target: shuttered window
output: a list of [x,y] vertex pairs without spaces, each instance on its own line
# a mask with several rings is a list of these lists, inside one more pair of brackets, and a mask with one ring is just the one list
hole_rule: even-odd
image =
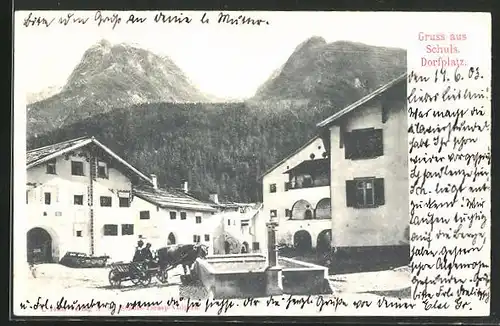
[[378,129],[371,128],[365,129],[354,130],[350,132],[346,132],[344,135],[345,151],[345,159],[367,159],[382,156],[384,152],[383,147],[383,129]]
[[358,178],[360,179],[348,180],[346,182],[346,201],[347,207],[362,208],[368,208],[377,207],[385,204],[385,199],[384,178]]
[[292,211],[289,209],[285,209],[285,217],[292,217]]

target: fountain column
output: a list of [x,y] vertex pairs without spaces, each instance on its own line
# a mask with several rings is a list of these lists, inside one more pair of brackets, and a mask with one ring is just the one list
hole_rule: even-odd
[[266,223],[268,230],[268,252],[266,274],[267,278],[267,282],[266,291],[267,295],[279,295],[283,294],[282,273],[282,269],[278,263],[278,248],[276,242],[276,234],[278,223],[275,221],[271,221],[270,223]]

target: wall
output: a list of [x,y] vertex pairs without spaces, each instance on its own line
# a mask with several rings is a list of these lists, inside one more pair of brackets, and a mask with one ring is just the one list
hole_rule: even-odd
[[[214,233],[219,223],[218,217],[210,212],[203,212],[184,209],[179,209],[159,208],[155,205],[136,196],[132,203],[133,211],[136,212],[135,222],[138,227],[136,234],[145,237],[147,242],[151,243],[154,249],[168,245],[168,237],[171,232],[174,236],[176,241],[175,244],[190,244],[194,242],[193,235],[200,235],[200,243],[207,245],[209,249],[209,254],[213,254],[214,242]],[[140,211],[150,211],[150,220],[140,220]],[[176,212],[176,219],[170,219],[170,212]],[[181,212],[186,212],[186,220],[181,220]],[[201,216],[201,223],[196,223],[196,216]],[[205,240],[205,235],[209,236],[209,240]]]
[[[55,262],[59,260],[67,251],[78,251],[90,254],[90,242],[89,223],[90,209],[88,205],[89,165],[82,157],[72,157],[68,160],[59,156],[56,160],[56,174],[46,174],[46,164],[39,165],[27,170],[27,184],[28,202],[27,207],[29,230],[35,227],[40,227],[48,231],[52,238],[52,254]],[[83,161],[86,177],[71,176],[71,160]],[[73,205],[73,195],[83,195],[83,205]],[[44,204],[44,192],[51,192],[51,205]],[[82,229],[82,237],[77,237],[75,231],[77,227]]]
[[[330,128],[331,156],[331,165],[332,231],[333,245],[339,247],[374,246],[388,246],[399,245],[404,237],[404,231],[409,222],[408,185],[408,156],[406,100],[400,95],[405,93],[398,88],[399,101],[393,101],[387,104],[388,114],[388,120],[382,124],[382,116],[381,103],[377,101],[372,101],[363,108],[358,108],[344,119],[346,131],[354,129],[375,127],[383,129],[383,135],[384,155],[375,159],[359,160],[345,160],[344,155],[344,149],[339,146],[340,128],[337,124]],[[379,177],[384,178],[385,198],[385,205],[368,209],[358,209],[346,206],[346,196],[345,181],[356,177]]]
[[[315,159],[322,159],[325,151],[324,145],[322,139],[318,137],[283,162],[273,170],[263,177],[263,199],[264,203],[263,212],[265,218],[269,219],[271,215],[271,210],[276,210],[279,223],[277,234],[277,242],[293,245],[293,235],[300,230],[306,230],[311,236],[312,246],[316,248],[317,237],[320,232],[331,227],[331,223],[330,219],[313,220],[290,220],[285,214],[285,209],[292,209],[293,205],[300,200],[306,200],[310,205],[314,209],[319,201],[324,198],[330,198],[330,187],[326,186],[307,188],[285,190],[285,182],[288,182],[288,174],[284,174],[285,171],[296,166],[306,160],[311,160],[310,155],[314,153]],[[276,192],[271,194],[270,190],[270,184],[276,184]]]

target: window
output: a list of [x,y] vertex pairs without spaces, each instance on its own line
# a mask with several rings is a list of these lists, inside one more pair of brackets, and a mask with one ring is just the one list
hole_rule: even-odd
[[277,190],[276,184],[270,184],[270,193],[275,193]]
[[210,235],[209,234],[205,234],[204,236],[204,240],[205,242],[210,241]]
[[46,169],[46,173],[49,174],[56,174],[56,162],[55,160],[51,160],[47,162]]
[[346,202],[348,207],[363,208],[367,208],[380,206],[385,204],[384,183],[384,179],[380,178],[358,178],[360,179],[348,180],[346,182]]
[[381,129],[367,128],[369,129],[362,129],[354,130],[345,134],[345,159],[365,159],[378,157],[383,155],[383,130]]
[[201,241],[201,237],[198,235],[193,235],[193,242],[195,243],[199,243]]
[[259,250],[260,250],[260,243],[258,242],[253,242],[252,245],[252,250],[256,251]]
[[199,224],[202,222],[202,218],[203,217],[199,216],[194,217],[196,218],[196,223]]
[[83,162],[77,161],[72,161],[71,164],[71,174],[74,175],[78,176],[82,176],[84,175]]
[[186,220],[187,216],[186,212],[181,212],[180,215],[180,219],[182,220]]
[[26,193],[26,204],[28,204],[29,192],[29,190],[27,190]]
[[176,219],[176,212],[170,212],[170,219],[172,220]]
[[74,205],[83,205],[83,195],[74,195]]
[[108,179],[108,173],[107,164],[103,162],[98,162],[98,177],[101,178]]
[[270,217],[273,218],[277,217],[277,210],[270,210]]
[[140,211],[140,218],[141,220],[150,219],[150,212],[148,211]]
[[121,225],[122,229],[122,235],[133,235],[134,233],[134,225],[132,224],[123,224]]
[[231,220],[229,218],[228,220],[228,226],[232,225],[231,224]]
[[112,224],[105,224],[104,227],[104,235],[107,236],[117,236],[118,234],[118,225]]
[[285,209],[285,217],[292,217],[292,211],[289,209]]
[[100,199],[100,206],[103,207],[111,207],[112,205],[112,198],[108,196],[101,196]]
[[120,197],[119,200],[119,207],[130,207],[130,203],[129,198],[125,197]]
[[44,201],[46,205],[50,205],[51,203],[51,193],[49,192],[45,192],[44,195]]
[[80,230],[76,231],[76,237],[82,237],[82,232],[83,231]]

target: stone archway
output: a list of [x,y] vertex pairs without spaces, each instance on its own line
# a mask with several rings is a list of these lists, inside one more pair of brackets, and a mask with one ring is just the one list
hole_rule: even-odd
[[331,202],[330,198],[323,198],[317,203],[315,211],[315,218],[318,219],[329,219],[331,216]]
[[53,261],[52,249],[53,245],[53,240],[51,236],[48,231],[44,229],[39,227],[35,227],[27,232],[27,256],[28,262],[35,264],[38,263],[52,263]]
[[331,244],[332,234],[331,229],[325,229],[318,234],[316,247],[317,251],[322,253],[329,252],[331,249]]
[[175,235],[171,232],[170,232],[167,239],[167,244],[170,245],[175,245],[176,243],[176,239]]
[[245,240],[242,244],[241,254],[242,253],[249,253],[249,245]]
[[292,215],[291,219],[297,220],[312,219],[313,217],[313,213],[311,204],[305,200],[301,199],[294,203],[292,207]]
[[294,235],[294,246],[296,250],[300,252],[304,252],[311,251],[312,247],[312,240],[311,236],[309,232],[305,230],[298,230]]

